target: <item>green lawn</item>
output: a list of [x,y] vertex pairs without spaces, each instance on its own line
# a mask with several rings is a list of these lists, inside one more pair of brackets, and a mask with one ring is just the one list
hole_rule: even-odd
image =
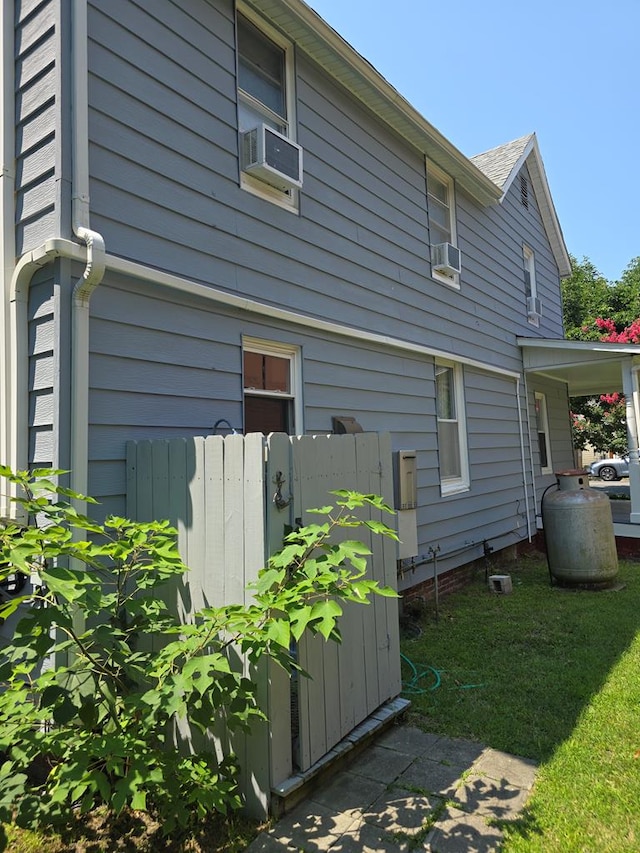
[[[412,692],[411,722],[433,732],[476,739],[495,748],[531,758],[540,763],[539,779],[522,819],[508,829],[504,853],[633,853],[640,851],[640,758],[634,757],[640,750],[640,566],[626,561],[620,567],[621,592],[569,592],[550,587],[544,558],[526,558],[501,569],[513,577],[513,594],[504,597],[487,592],[483,576],[466,589],[441,600],[438,622],[431,603],[409,623],[407,634],[421,634],[403,641],[403,652],[412,663],[403,665],[407,679],[424,672]],[[251,822],[234,821],[230,824],[214,820],[205,838],[168,847],[173,851],[202,851],[224,853],[243,850],[256,830]],[[104,830],[87,834],[79,849],[60,839],[16,833],[8,849],[14,853],[62,853],[73,849],[96,850],[117,848],[104,845]],[[160,842],[139,837],[134,830],[120,835],[119,850],[161,850]]]
[[510,853],[529,851],[621,853],[640,850],[640,759],[635,757],[640,749],[640,566],[630,562],[620,563],[620,580],[625,586],[621,591],[566,591],[551,586],[544,558],[524,558],[502,570],[512,575],[513,594],[498,596],[487,591],[483,576],[466,589],[442,600],[437,622],[432,604],[408,626],[407,634],[420,630],[420,635],[403,641],[405,677],[424,674],[415,684],[412,697],[414,721],[429,731],[477,739],[495,748],[534,759],[540,763],[539,778],[523,819],[509,830],[504,850]]

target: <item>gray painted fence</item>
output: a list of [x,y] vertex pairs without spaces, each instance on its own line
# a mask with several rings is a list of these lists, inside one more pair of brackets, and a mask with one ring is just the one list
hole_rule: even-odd
[[[168,518],[177,528],[181,556],[190,569],[187,583],[176,601],[182,616],[206,604],[242,603],[251,599],[245,585],[255,579],[268,554],[280,548],[286,526],[316,520],[307,510],[329,504],[331,489],[344,488],[379,494],[392,504],[391,444],[388,434],[367,433],[353,436],[335,436],[239,435],[132,442],[127,443],[127,516],[141,520]],[[299,662],[311,677],[292,680],[270,661],[252,671],[244,661],[245,673],[258,683],[259,701],[271,722],[255,725],[249,735],[236,736],[214,727],[214,745],[219,754],[233,749],[243,766],[242,786],[249,812],[267,815],[272,791],[296,774],[308,771],[380,706],[400,693],[400,669],[397,600],[377,597],[370,606],[348,605],[341,621],[342,644],[326,643],[319,637],[304,636],[298,647]],[[369,574],[381,583],[396,588],[396,549],[393,541],[358,531],[358,537],[370,546]],[[279,504],[288,503],[279,509],[274,500],[280,482]],[[381,517],[377,511],[369,511],[368,518]]]

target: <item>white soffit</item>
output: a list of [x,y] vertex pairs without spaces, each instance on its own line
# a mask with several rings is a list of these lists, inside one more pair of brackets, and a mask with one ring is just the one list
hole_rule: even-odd
[[517,343],[522,348],[524,369],[526,374],[534,374],[566,383],[570,396],[590,396],[622,390],[622,370],[623,366],[640,368],[640,345],[605,344],[607,343],[525,338],[518,338]]

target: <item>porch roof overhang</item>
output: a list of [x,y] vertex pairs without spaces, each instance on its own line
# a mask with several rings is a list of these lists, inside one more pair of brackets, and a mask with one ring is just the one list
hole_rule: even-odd
[[522,349],[524,374],[537,374],[551,379],[563,381],[567,384],[569,396],[589,396],[623,390],[623,365],[640,368],[640,345],[611,343],[573,341],[562,339],[544,339],[517,337],[517,343]]

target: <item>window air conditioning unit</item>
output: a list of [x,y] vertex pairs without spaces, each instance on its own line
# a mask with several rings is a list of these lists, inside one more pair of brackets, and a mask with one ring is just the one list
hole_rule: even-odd
[[431,249],[432,269],[438,271],[451,275],[456,274],[461,272],[461,254],[458,248],[449,243],[442,243],[440,244],[432,245]]
[[281,190],[288,190],[302,187],[302,148],[282,134],[265,124],[261,124],[242,134],[242,151],[244,171]]
[[531,296],[527,298],[527,314],[529,318],[537,318],[541,317],[541,303],[539,298]]

